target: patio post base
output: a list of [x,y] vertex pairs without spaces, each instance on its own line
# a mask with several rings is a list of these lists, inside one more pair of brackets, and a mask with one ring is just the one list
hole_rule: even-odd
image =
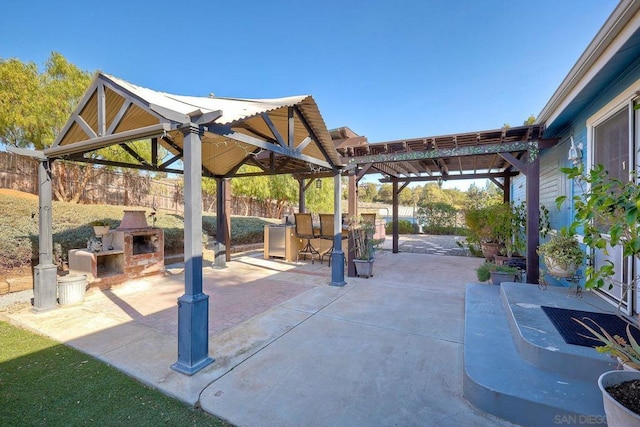
[[53,264],[40,264],[34,267],[34,300],[33,311],[38,312],[47,311],[57,307],[57,266]]
[[336,250],[334,246],[334,250],[332,253],[330,258],[332,271],[332,279],[330,285],[335,286],[341,287],[347,284],[344,279],[344,265],[345,261],[344,252],[341,250]]
[[188,375],[192,375],[215,361],[208,354],[208,295],[201,293],[194,295],[189,295],[185,294],[178,299],[178,361],[170,367],[176,371]]

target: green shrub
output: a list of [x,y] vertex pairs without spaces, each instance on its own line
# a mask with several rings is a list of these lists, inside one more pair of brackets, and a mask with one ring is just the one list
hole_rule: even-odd
[[[14,196],[0,194],[0,203],[3,207],[4,215],[0,216],[0,232],[3,236],[0,240],[0,269],[11,269],[38,263],[39,220],[38,215],[38,198],[27,196]],[[56,264],[65,259],[70,249],[85,248],[89,239],[94,236],[92,222],[101,221],[113,228],[119,227],[125,209],[129,210],[136,207],[128,206],[94,205],[81,205],[63,202],[53,202],[53,241],[55,260]],[[160,211],[156,215],[156,226],[163,229],[165,236],[165,254],[183,253],[184,219],[182,215]],[[231,220],[232,245],[262,242],[264,225],[276,221],[252,217],[233,216]],[[215,235],[216,217],[203,214],[203,235]],[[149,213],[152,209],[140,207]]]
[[[398,224],[399,234],[414,234],[414,230],[413,225],[410,221],[406,220],[398,220]],[[387,222],[385,227],[385,231],[387,234],[391,234],[393,229],[393,223],[394,222],[391,221]]]
[[487,282],[490,278],[491,272],[516,273],[520,272],[517,268],[509,266],[501,265],[497,265],[491,262],[486,262],[479,267],[478,267],[476,271],[478,280],[481,282]]

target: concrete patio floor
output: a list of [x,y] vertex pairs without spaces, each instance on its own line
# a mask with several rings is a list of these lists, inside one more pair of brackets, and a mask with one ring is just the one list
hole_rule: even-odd
[[508,426],[513,425],[472,407],[462,395],[465,283],[476,282],[475,269],[483,260],[475,258],[404,253],[394,254],[382,250],[375,261],[373,278],[348,278],[346,287],[329,287],[331,273],[327,265],[263,260],[260,254],[235,257],[224,270],[204,269],[204,290],[210,297],[210,354],[216,362],[190,378],[169,369],[177,358],[177,299],[183,292],[183,273],[172,268],[166,276],[128,282],[109,291],[90,291],[83,304],[35,314],[26,306],[3,311],[0,315],[12,322],[40,332],[94,356],[172,396],[240,426],[277,425],[281,426],[318,425],[368,426],[372,425],[469,426]]

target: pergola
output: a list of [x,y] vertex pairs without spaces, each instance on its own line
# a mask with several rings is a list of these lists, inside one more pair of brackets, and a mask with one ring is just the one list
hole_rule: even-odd
[[[553,146],[558,140],[543,140],[543,127],[539,125],[517,127],[506,127],[501,129],[374,143],[369,144],[359,136],[345,131],[334,136],[339,138],[339,151],[347,165],[345,169],[349,174],[349,213],[357,211],[357,182],[367,174],[376,173],[384,175],[380,182],[391,182],[393,190],[393,252],[398,253],[398,196],[400,191],[413,182],[435,181],[485,178],[490,180],[503,190],[505,203],[511,201],[511,178],[521,173],[526,175],[527,229],[527,282],[537,284],[539,273],[537,247],[539,243],[538,227],[539,217],[539,150]],[[349,262],[349,276],[355,275]]]
[[[39,265],[34,268],[34,310],[43,311],[56,307],[57,267],[53,264],[52,243],[52,196],[50,163],[57,159],[161,172],[184,174],[184,220],[185,292],[178,302],[178,360],[171,368],[190,376],[214,361],[208,354],[208,296],[202,292],[202,210],[201,177],[213,177],[217,183],[217,243],[221,249],[229,243],[228,205],[229,179],[233,177],[272,174],[291,174],[299,181],[300,211],[304,211],[304,193],[313,180],[320,177],[334,177],[334,261],[331,266],[331,285],[344,286],[344,254],[341,249],[341,175],[349,175],[349,215],[357,214],[357,183],[367,173],[383,173],[385,182],[393,183],[393,252],[398,253],[398,193],[411,182],[459,179],[489,178],[504,190],[506,201],[510,200],[510,178],[520,173],[527,174],[528,229],[527,280],[537,284],[538,274],[537,246],[539,169],[538,150],[557,143],[543,140],[541,126],[529,126],[471,133],[370,144],[364,138],[342,128],[329,132],[311,95],[272,99],[246,99],[181,96],[146,89],[99,72],[51,147],[41,151],[11,149],[14,153],[32,156],[39,160]],[[118,161],[104,159],[99,150],[107,148],[127,154]],[[239,172],[242,165],[255,165],[260,172]],[[348,275],[355,276],[354,263],[348,262]],[[224,262],[217,253],[215,266],[223,268]],[[140,143],[147,146],[143,153]]]
[[[335,260],[332,266],[332,285],[344,286],[344,254],[341,250],[341,191],[340,180],[342,163],[316,104],[311,96],[298,96],[275,99],[244,99],[180,96],[155,91],[134,85],[109,75],[98,73],[78,106],[50,148],[40,151],[13,149],[15,153],[29,155],[39,160],[39,197],[40,201],[39,262],[34,275],[34,310],[53,309],[56,305],[56,267],[52,262],[52,200],[50,163],[57,159],[162,172],[184,174],[184,220],[185,292],[178,302],[178,361],[171,367],[180,372],[191,375],[214,361],[208,356],[208,296],[202,292],[202,210],[201,177],[206,176],[217,180],[217,239],[220,244],[227,243],[228,235],[228,217],[224,202],[230,177],[256,175],[239,173],[240,166],[247,164],[257,166],[262,174],[292,174],[299,180],[301,193],[306,189],[305,180],[323,176],[333,176],[335,181]],[[108,148],[126,153],[121,161],[106,160],[97,150]],[[144,155],[140,144],[148,144]]]

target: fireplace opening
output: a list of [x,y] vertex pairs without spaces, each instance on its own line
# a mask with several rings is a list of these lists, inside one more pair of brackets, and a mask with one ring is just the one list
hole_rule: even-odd
[[133,235],[132,238],[133,250],[132,254],[137,255],[155,253],[156,251],[156,247],[157,235]]

